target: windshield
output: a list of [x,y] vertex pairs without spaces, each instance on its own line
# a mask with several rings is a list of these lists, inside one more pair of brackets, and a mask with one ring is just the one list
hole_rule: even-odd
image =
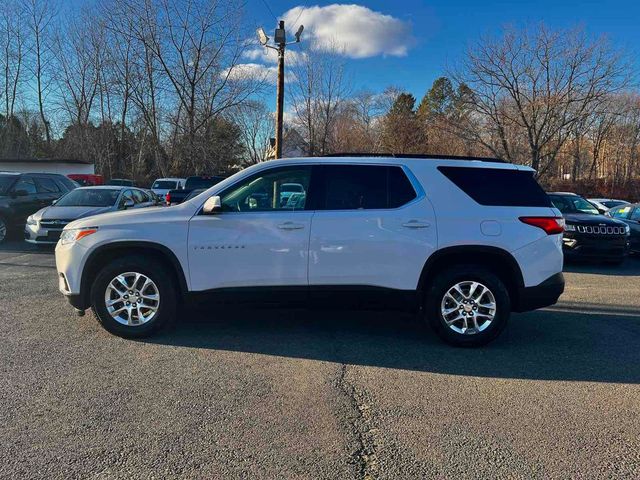
[[153,183],[152,188],[155,189],[169,189],[169,190],[178,188],[177,187],[177,181],[159,180]]
[[76,189],[61,197],[55,206],[63,206],[67,207],[76,206],[107,207],[115,205],[117,199],[121,190],[117,189]]
[[0,175],[0,195],[5,195],[7,194],[9,189],[14,182],[17,177],[18,176],[8,175]]
[[580,213],[598,215],[599,211],[589,202],[582,197],[570,195],[550,195],[550,198],[554,207],[555,207],[563,213]]

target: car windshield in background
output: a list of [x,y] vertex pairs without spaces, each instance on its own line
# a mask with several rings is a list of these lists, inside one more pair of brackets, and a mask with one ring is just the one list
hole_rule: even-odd
[[64,196],[57,202],[55,206],[66,207],[82,206],[99,207],[107,207],[115,205],[117,199],[121,190],[117,189],[76,189]]
[[169,189],[169,190],[178,188],[177,187],[177,182],[173,181],[155,181],[153,185],[152,186],[153,189]]
[[7,194],[9,189],[15,180],[16,176],[10,175],[0,175],[0,195],[5,195]]
[[599,211],[589,202],[583,198],[578,196],[562,195],[549,195],[549,196],[554,207],[555,207],[563,213],[580,213],[598,215]]

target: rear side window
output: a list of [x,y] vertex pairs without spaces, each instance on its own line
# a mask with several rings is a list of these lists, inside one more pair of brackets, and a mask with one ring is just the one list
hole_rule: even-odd
[[551,203],[545,192],[536,181],[531,171],[504,169],[457,167],[446,167],[442,166],[437,169],[442,173],[459,188],[479,204],[489,206],[552,207]]
[[329,210],[348,210],[397,208],[416,198],[416,193],[401,167],[366,165],[326,165],[321,167],[324,187],[322,196],[318,200],[318,209]]
[[59,189],[57,185],[52,178],[44,177],[35,177],[36,186],[37,186],[38,193],[58,193]]

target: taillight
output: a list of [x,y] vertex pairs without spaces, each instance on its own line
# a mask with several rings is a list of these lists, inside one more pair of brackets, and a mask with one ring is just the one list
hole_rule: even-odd
[[560,217],[520,217],[519,219],[524,223],[530,225],[540,228],[545,231],[549,235],[558,234],[563,233],[565,224],[564,218]]
[[170,192],[168,192],[165,197],[166,204],[170,205],[171,201],[171,199]]

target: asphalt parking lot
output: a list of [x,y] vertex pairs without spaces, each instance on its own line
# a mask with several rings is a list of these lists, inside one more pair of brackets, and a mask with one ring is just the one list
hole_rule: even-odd
[[408,315],[391,312],[215,309],[184,312],[176,328],[148,341],[128,341],[106,334],[90,313],[79,319],[57,291],[53,254],[12,241],[0,248],[0,478],[391,478],[640,478],[640,260],[630,259],[621,267],[587,265],[567,267],[567,290],[558,305],[543,311],[514,315],[508,329],[497,341],[482,349],[456,349],[445,345]]

